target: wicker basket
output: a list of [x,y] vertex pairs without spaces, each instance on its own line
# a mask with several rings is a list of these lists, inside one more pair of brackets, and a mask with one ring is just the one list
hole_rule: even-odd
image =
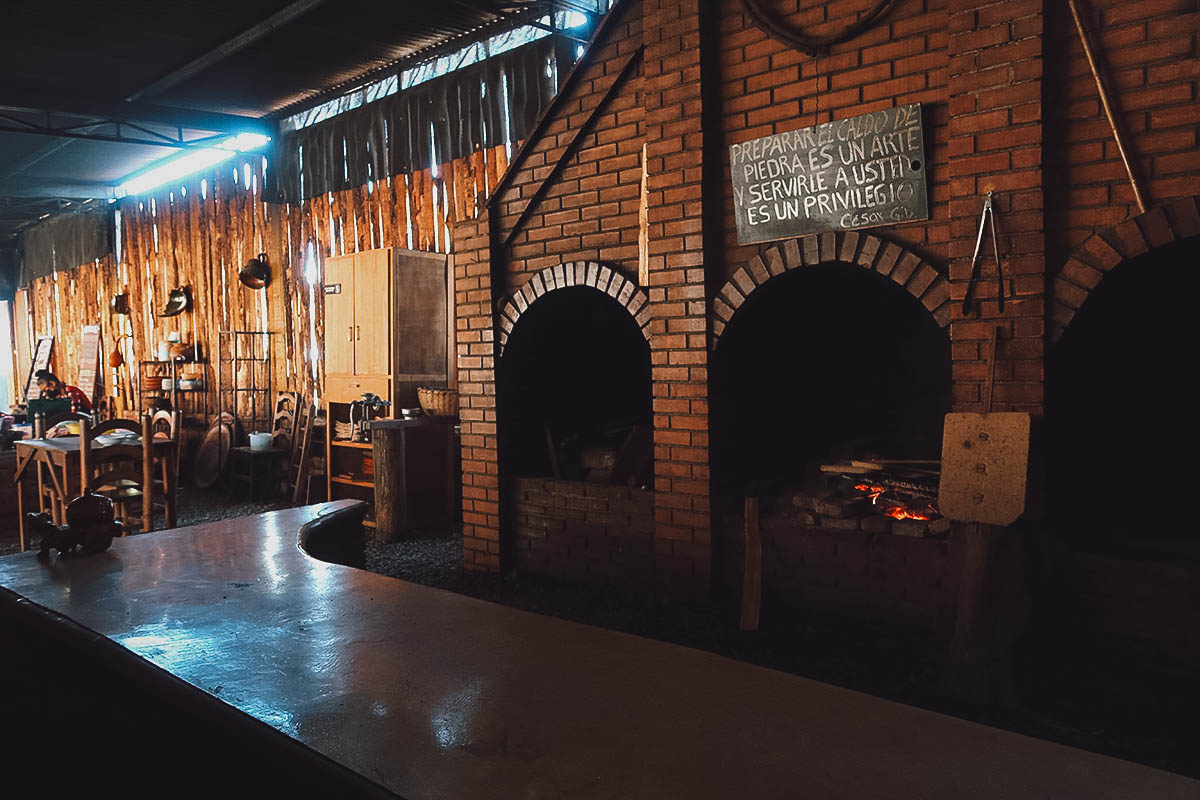
[[143,375],[141,380],[143,391],[160,391],[163,387],[163,376],[153,375]]
[[418,387],[417,392],[418,400],[425,413],[434,416],[457,417],[459,408],[457,389],[441,387]]

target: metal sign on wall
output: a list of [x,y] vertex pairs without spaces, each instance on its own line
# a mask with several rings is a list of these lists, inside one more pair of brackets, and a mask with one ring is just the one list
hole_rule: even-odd
[[739,244],[750,244],[831,230],[875,227],[929,218],[921,104],[912,104],[730,145],[730,166]]

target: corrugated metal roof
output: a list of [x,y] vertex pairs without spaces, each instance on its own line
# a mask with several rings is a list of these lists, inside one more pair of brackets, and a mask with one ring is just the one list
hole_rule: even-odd
[[[14,109],[31,107],[64,110],[114,106],[132,98],[143,104],[259,118],[300,107],[336,87],[352,88],[357,77],[456,39],[466,39],[511,23],[499,7],[519,8],[530,4],[487,0],[405,0],[382,3],[363,0],[240,0],[236,3],[214,0],[119,0],[104,3],[61,0],[51,3],[17,2],[6,4],[6,19],[0,35],[0,127],[19,128],[23,124],[45,124],[47,118]],[[29,208],[29,220],[69,199],[106,196],[115,181],[171,153],[165,147],[62,138],[0,131],[0,199],[9,198],[6,217],[0,218],[0,241],[5,241],[21,223],[19,208]],[[164,87],[161,81],[199,60],[203,68]],[[79,123],[95,117],[50,117],[54,126]],[[172,128],[149,124],[149,130],[173,136]],[[284,20],[278,25],[263,25],[274,18]]]

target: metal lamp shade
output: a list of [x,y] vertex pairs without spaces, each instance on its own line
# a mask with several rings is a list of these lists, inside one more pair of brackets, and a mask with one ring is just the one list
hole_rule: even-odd
[[163,310],[159,315],[161,317],[168,317],[175,316],[190,308],[191,302],[190,293],[186,287],[170,289],[166,305]]
[[249,260],[239,273],[239,279],[242,284],[254,290],[262,289],[270,285],[271,275],[267,254],[261,252],[257,257]]

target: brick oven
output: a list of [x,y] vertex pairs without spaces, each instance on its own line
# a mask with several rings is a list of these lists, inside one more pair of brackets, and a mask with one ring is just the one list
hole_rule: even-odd
[[[840,458],[937,462],[945,412],[984,410],[988,339],[997,332],[993,409],[1031,412],[1036,422],[1031,507],[1016,529],[1034,532],[1062,499],[1043,502],[1044,438],[1048,353],[1059,341],[1070,356],[1072,319],[1108,274],[1152,251],[1200,234],[1195,197],[1195,105],[1170,98],[1196,95],[1196,71],[1168,68],[1171,51],[1126,44],[1169,32],[1172,9],[1147,9],[1137,17],[1113,0],[1101,0],[1092,14],[1113,54],[1152,204],[1144,213],[1134,203],[1068,16],[1040,1],[959,3],[951,9],[936,0],[895,3],[881,22],[813,57],[793,49],[757,27],[738,0],[624,0],[615,6],[479,216],[454,229],[458,355],[463,424],[464,560],[473,569],[517,568],[705,593],[738,585],[741,503],[747,491],[764,497],[764,580],[768,596],[896,617],[946,633],[953,628],[961,593],[962,542],[950,527],[871,521],[856,500],[847,512],[814,506],[812,466]],[[890,226],[826,231],[752,245],[738,244],[729,174],[729,145],[911,103],[921,105],[929,218]],[[615,450],[638,425],[650,429],[653,456],[643,474],[619,484],[602,481],[603,459],[582,463],[583,449]],[[777,4],[786,20],[822,36],[839,30],[873,3],[859,0]],[[1003,273],[987,258],[973,308],[963,309],[983,200],[992,191]],[[568,468],[549,463],[572,435],[578,447]],[[1081,401],[1067,391],[1059,407]]]

